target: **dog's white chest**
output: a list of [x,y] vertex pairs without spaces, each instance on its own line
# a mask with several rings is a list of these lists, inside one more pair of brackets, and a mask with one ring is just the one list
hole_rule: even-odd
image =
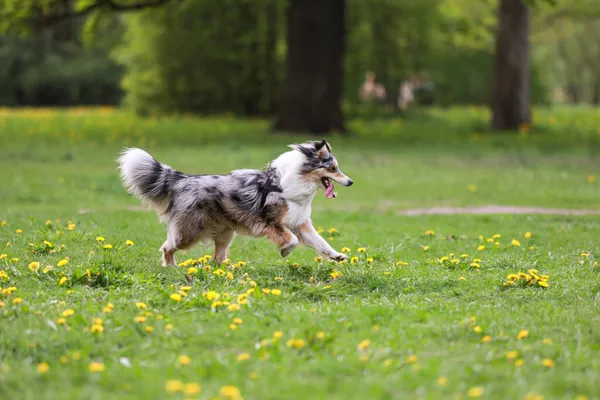
[[301,225],[307,221],[310,217],[312,209],[310,201],[305,203],[299,203],[292,201],[288,201],[288,210],[284,218],[284,225],[290,228],[295,228]]

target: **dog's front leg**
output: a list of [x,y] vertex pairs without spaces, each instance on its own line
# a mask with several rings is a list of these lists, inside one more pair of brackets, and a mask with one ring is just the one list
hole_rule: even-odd
[[300,242],[312,248],[319,253],[337,261],[343,261],[349,257],[338,252],[330,246],[328,242],[319,234],[313,226],[310,219],[298,227],[298,230]]

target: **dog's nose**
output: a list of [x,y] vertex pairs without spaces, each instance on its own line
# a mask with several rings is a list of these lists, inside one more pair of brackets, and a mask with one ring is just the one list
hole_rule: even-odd
[[349,187],[353,185],[353,180],[349,179],[349,181],[347,187]]

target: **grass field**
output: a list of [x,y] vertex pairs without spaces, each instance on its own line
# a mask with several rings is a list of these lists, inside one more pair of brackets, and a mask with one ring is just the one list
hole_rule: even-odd
[[[266,121],[241,121],[229,118],[196,119],[187,117],[143,120],[109,109],[0,111],[0,399],[40,399],[175,398],[230,399],[466,398],[597,399],[600,376],[599,258],[600,216],[461,215],[408,217],[397,212],[411,207],[501,205],[599,209],[600,186],[596,179],[600,158],[600,110],[577,108],[536,111],[533,131],[525,126],[517,137],[487,132],[487,112],[481,108],[434,110],[405,120],[349,121],[352,137],[328,137],[344,172],[355,180],[354,187],[340,188],[334,201],[317,196],[312,219],[338,251],[345,247],[353,262],[338,264],[316,259],[310,249],[299,249],[284,260],[267,240],[236,238],[228,265],[216,266],[206,257],[213,249],[199,247],[179,256],[180,268],[161,268],[158,249],[164,240],[165,228],[120,186],[115,160],[123,146],[142,146],[160,160],[184,172],[217,173],[236,168],[259,168],[285,149],[284,145],[309,138],[268,134]],[[513,285],[505,286],[509,273],[523,275]]]

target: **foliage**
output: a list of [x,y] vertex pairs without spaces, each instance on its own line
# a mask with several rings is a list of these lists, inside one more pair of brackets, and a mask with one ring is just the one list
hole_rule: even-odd
[[118,85],[122,72],[120,67],[110,60],[107,53],[99,49],[85,49],[69,43],[59,42],[45,37],[22,39],[3,36],[0,40],[0,105],[20,106],[25,105],[37,106],[87,104],[118,104],[121,97],[121,91]]
[[281,51],[281,25],[283,9],[281,2],[270,0],[251,1],[191,0],[179,5],[168,6],[162,9],[145,12],[128,18],[124,42],[117,54],[117,59],[127,67],[127,74],[122,82],[127,94],[126,102],[139,112],[231,112],[249,114],[267,114],[274,110],[277,93],[282,77],[283,55]]

